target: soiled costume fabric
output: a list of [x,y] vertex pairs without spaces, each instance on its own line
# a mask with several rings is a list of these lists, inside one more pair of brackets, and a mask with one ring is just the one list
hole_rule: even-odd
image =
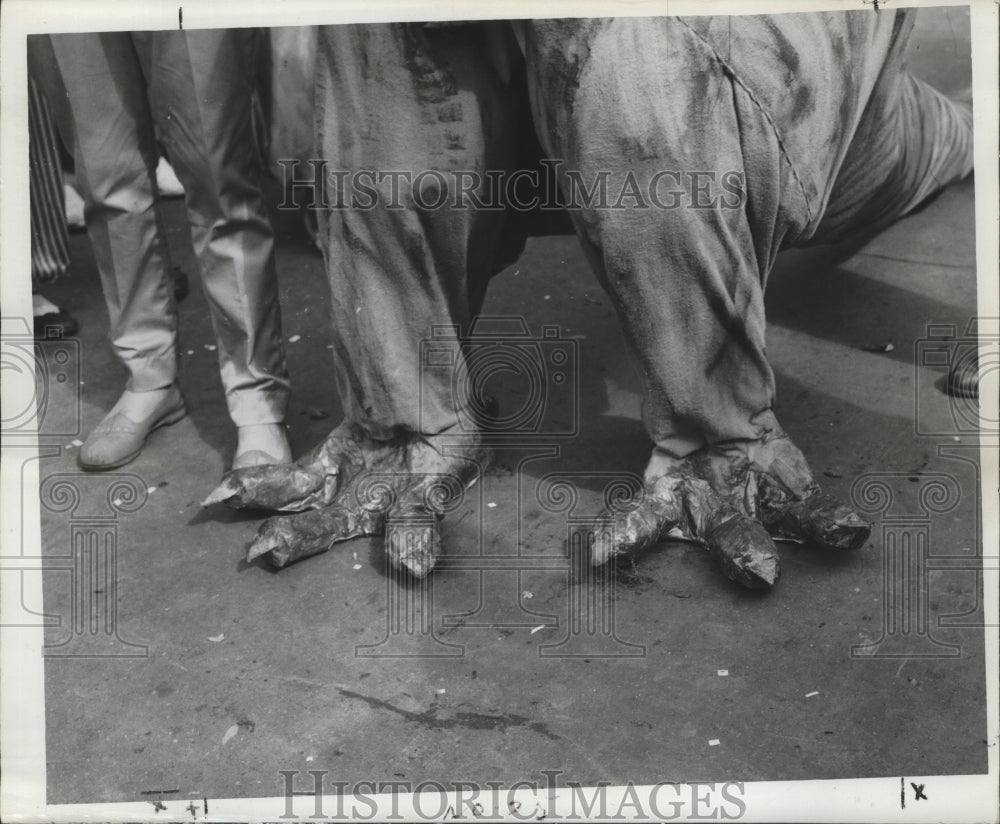
[[[482,300],[489,277],[494,274],[506,218],[503,210],[452,209],[424,210],[415,208],[407,186],[390,173],[431,170],[479,172],[513,168],[516,128],[531,127],[516,118],[515,91],[489,60],[490,45],[504,33],[480,26],[436,29],[417,25],[323,26],[319,33],[316,102],[317,149],[331,171],[356,173],[374,169],[390,174],[376,189],[380,194],[373,208],[346,208],[320,212],[319,240],[324,246],[333,298],[332,321],[338,386],[348,418],[363,424],[377,438],[398,428],[435,434],[453,426],[467,398],[453,397],[450,380],[418,386],[420,342],[430,338],[433,327],[458,325],[466,329]],[[327,191],[328,201],[351,203],[352,192]],[[426,202],[436,200],[437,179],[426,179]]]
[[[674,531],[704,544],[730,578],[748,587],[773,586],[780,571],[773,537],[790,537],[838,552],[863,547],[872,529],[852,508],[824,492],[773,414],[774,379],[764,351],[764,287],[776,255],[784,247],[872,233],[905,213],[934,191],[972,170],[971,112],[904,73],[902,62],[910,14],[862,12],[729,18],[646,18],[502,22],[452,26],[405,24],[322,28],[318,37],[317,147],[331,182],[319,225],[331,283],[335,372],[347,419],[295,465],[232,472],[204,502],[297,513],[264,522],[247,557],[267,556],[277,567],[325,550],[344,538],[384,533],[389,562],[422,576],[433,568],[441,546],[435,523],[484,466],[486,441],[473,422],[480,403],[458,350],[432,365],[423,344],[447,329],[469,330],[492,274],[516,256],[525,240],[516,208],[486,208],[497,173],[525,170],[541,156],[560,162],[555,175],[584,249],[615,307],[646,380],[643,420],[655,444],[638,500],[598,515],[586,552],[596,564],[652,546]],[[591,201],[571,184],[578,179],[589,191],[602,175],[610,196]]]
[[259,162],[251,127],[251,77],[248,61],[255,34],[251,29],[53,35],[50,40],[72,114],[77,182],[85,201],[85,215],[111,319],[110,337],[117,355],[129,370],[128,390],[139,392],[164,388],[175,382],[177,370],[176,336],[177,322],[172,283],[165,267],[154,207],[156,154],[154,122],[185,191],[192,235],[210,305],[229,412],[237,426],[282,422],[288,399],[288,380],[282,346],[272,231],[259,189]]
[[[707,444],[761,437],[757,417],[772,405],[775,381],[765,355],[763,290],[777,251],[786,246],[835,239],[884,227],[943,185],[970,172],[972,165],[972,117],[902,70],[903,48],[912,25],[912,15],[861,13],[746,18],[732,23],[720,18],[604,22],[586,34],[587,56],[574,59],[582,35],[573,23],[540,24],[527,30],[527,57],[536,115],[547,150],[584,169],[632,168],[641,180],[661,168],[738,170],[746,175],[747,201],[743,209],[603,210],[573,215],[602,280],[613,297],[648,384],[643,420],[659,449],[679,457]],[[656,72],[628,55],[662,55]],[[609,134],[609,117],[621,127]]]
[[[737,172],[745,177],[745,203],[736,208],[580,208],[570,213],[599,280],[610,293],[646,379],[645,424],[662,454],[680,458],[708,444],[762,437],[774,395],[774,378],[765,356],[763,291],[779,249],[873,232],[901,216],[939,188],[970,173],[972,165],[972,108],[954,103],[903,70],[903,49],[913,21],[908,11],[859,12],[747,17],[581,19],[437,27],[412,24],[325,27],[320,31],[316,121],[318,148],[332,170],[512,170],[517,131],[533,128],[523,111],[526,101],[545,156],[561,159],[560,186],[567,193],[566,169],[589,181],[601,170],[613,170],[608,189],[616,193],[630,171],[644,190],[659,171]],[[374,209],[333,209],[320,214],[331,282],[337,378],[350,417],[374,433],[401,428],[433,435],[455,426],[463,399],[448,380],[421,373],[418,346],[436,325],[468,326],[499,259],[517,247],[507,212],[417,208],[410,200],[391,210],[388,180]],[[666,201],[674,178],[667,178],[658,191]]]

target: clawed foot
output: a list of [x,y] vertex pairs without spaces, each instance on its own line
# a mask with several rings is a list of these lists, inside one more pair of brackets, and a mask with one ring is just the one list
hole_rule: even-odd
[[[251,467],[230,472],[202,504],[225,503],[231,507],[292,513],[264,521],[247,555],[248,561],[261,556],[278,568],[330,549],[335,543],[357,537],[383,535],[390,563],[421,578],[432,571],[440,554],[439,521],[480,475],[488,460],[488,451],[474,434],[457,439],[430,438],[407,432],[388,440],[374,440],[360,427],[344,422],[308,454],[291,464]],[[651,547],[673,532],[705,545],[727,577],[749,588],[770,588],[779,578],[779,562],[773,537],[791,538],[830,549],[853,550],[863,546],[872,528],[852,508],[821,491],[800,451],[776,425],[761,440],[703,449],[681,460],[653,454],[642,495],[632,506],[601,514],[590,559],[595,565]]]
[[672,532],[705,545],[727,577],[749,588],[770,588],[779,578],[779,563],[773,537],[790,538],[831,549],[852,550],[862,547],[872,528],[848,505],[820,491],[801,452],[779,428],[758,441],[726,447],[708,447],[680,460],[654,456],[650,463],[642,496],[634,505],[621,511],[601,513],[597,532],[605,537],[593,546],[591,561],[596,565],[652,547]]
[[269,518],[262,524],[247,554],[247,560],[263,557],[278,568],[330,549],[335,543],[357,537],[384,535],[389,561],[421,578],[431,572],[440,553],[439,523],[442,516],[461,497],[465,488],[479,477],[489,455],[473,434],[457,438],[435,438],[406,433],[385,441],[372,438],[360,427],[345,421],[309,453],[291,464],[250,467],[230,472],[201,505],[224,503],[234,508],[267,510],[294,514]]

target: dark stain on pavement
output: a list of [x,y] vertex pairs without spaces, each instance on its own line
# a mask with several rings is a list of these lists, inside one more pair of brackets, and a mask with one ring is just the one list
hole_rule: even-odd
[[339,687],[338,692],[345,697],[363,701],[373,708],[387,710],[399,715],[408,721],[434,729],[451,729],[457,727],[479,730],[494,730],[503,732],[512,727],[525,727],[551,740],[561,740],[560,736],[550,731],[544,723],[532,721],[525,717],[513,714],[498,715],[464,712],[458,712],[451,718],[437,718],[438,708],[433,707],[423,712],[416,712],[405,710],[383,700],[353,692]]

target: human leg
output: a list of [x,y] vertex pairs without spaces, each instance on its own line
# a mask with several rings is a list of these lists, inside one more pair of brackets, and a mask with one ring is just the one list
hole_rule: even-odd
[[291,457],[283,426],[290,389],[282,342],[273,234],[260,191],[260,164],[253,138],[251,92],[246,55],[252,33],[238,29],[141,33],[132,36],[149,75],[150,99],[159,129],[183,185],[195,248],[202,270],[218,346],[220,370],[231,417],[239,428],[237,461],[282,463]]
[[73,132],[76,175],[84,200],[87,225],[110,318],[109,336],[115,353],[130,373],[125,391],[109,414],[88,438],[79,456],[86,469],[107,469],[126,463],[137,455],[149,430],[183,416],[183,402],[176,388],[176,310],[156,228],[152,171],[155,166],[155,148],[142,71],[127,34],[119,33],[52,35],[51,44],[66,92]]

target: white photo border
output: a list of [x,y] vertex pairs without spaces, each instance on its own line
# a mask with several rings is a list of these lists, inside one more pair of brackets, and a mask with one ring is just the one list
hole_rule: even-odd
[[[370,0],[332,3],[303,0],[218,2],[79,2],[75,0],[6,0],[0,13],[0,59],[2,184],[0,188],[0,300],[6,319],[28,321],[31,317],[27,118],[26,35],[39,32],[153,29],[235,26],[278,26],[363,22],[552,17],[754,14],[769,12],[844,11],[873,5],[872,0],[562,0],[485,3],[480,0]],[[47,805],[43,627],[18,625],[23,603],[42,603],[42,573],[40,568],[0,576],[0,748],[3,758],[0,799],[3,821],[280,821],[287,808],[285,797],[208,799],[209,813],[185,800],[163,801],[163,809],[151,815],[147,802]],[[996,821],[1000,807],[998,780],[1000,721],[998,717],[1000,575],[998,505],[1000,444],[987,442],[981,447],[988,773],[983,775],[907,776],[906,780],[935,787],[926,802],[900,809],[900,778],[744,783],[745,821]],[[994,0],[881,2],[882,6],[970,7],[975,121],[975,199],[979,316],[996,317],[1000,304],[1000,219],[998,215],[998,63],[1000,5]],[[0,505],[0,571],[13,558],[41,555],[39,499],[37,444],[2,445]],[[984,372],[980,394],[983,420],[998,421],[998,372]],[[409,797],[371,796],[379,811],[367,820],[379,820],[391,807],[406,821],[419,816]],[[549,820],[556,820],[570,799],[565,788],[544,799]],[[515,794],[525,810],[534,809],[540,798],[528,788]],[[20,401],[0,392],[5,411]],[[506,820],[532,820],[507,810]],[[609,805],[625,790],[609,790]],[[635,787],[640,797],[653,788]]]

